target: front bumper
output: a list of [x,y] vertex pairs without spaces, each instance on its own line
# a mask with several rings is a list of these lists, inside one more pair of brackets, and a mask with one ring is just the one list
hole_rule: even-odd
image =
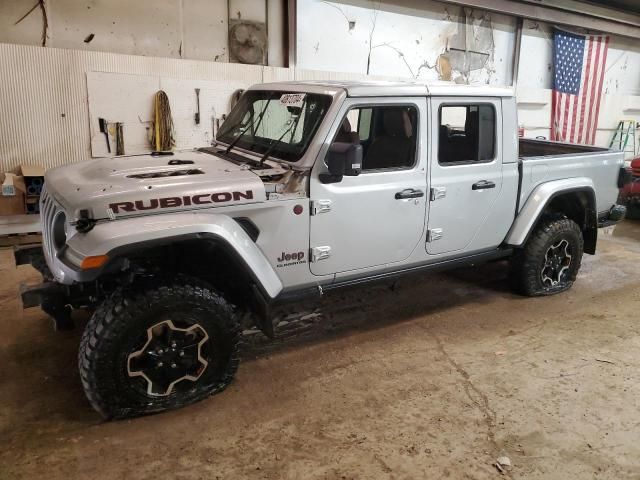
[[16,266],[30,264],[42,274],[44,281],[37,285],[21,285],[20,292],[23,308],[28,308],[40,306],[42,310],[53,318],[56,330],[67,330],[73,328],[73,322],[71,318],[71,306],[74,293],[70,287],[51,280],[52,276],[46,264],[42,246],[22,248],[18,247],[14,251]]
[[616,204],[611,207],[607,212],[602,213],[598,215],[598,228],[608,227],[616,224],[625,218],[626,212],[626,206]]

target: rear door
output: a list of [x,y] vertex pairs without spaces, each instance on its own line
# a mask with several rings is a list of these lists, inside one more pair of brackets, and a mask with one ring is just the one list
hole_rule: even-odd
[[[425,98],[361,98],[346,100],[312,172],[310,183],[312,210],[310,229],[311,273],[321,275],[360,270],[381,265],[402,262],[417,248],[424,233],[427,201],[426,148],[427,103]],[[323,184],[319,179],[319,173],[326,171],[324,160],[329,144],[334,141],[358,143],[363,146],[362,173],[358,176],[346,176],[338,183]]]
[[501,106],[500,98],[432,98],[432,123],[435,127],[431,156],[430,181],[431,186],[426,250],[433,255],[465,251],[475,251],[497,246],[502,239],[497,237],[504,234],[488,225],[487,220],[495,206],[503,185],[502,155]]

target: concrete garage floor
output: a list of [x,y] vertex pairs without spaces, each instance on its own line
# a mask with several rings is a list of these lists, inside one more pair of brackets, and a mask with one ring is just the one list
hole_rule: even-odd
[[269,344],[258,334],[247,334],[244,360],[237,379],[225,393],[183,410],[125,422],[102,423],[84,399],[76,369],[76,352],[80,331],[56,334],[39,310],[22,312],[17,298],[18,282],[39,279],[29,266],[15,270],[9,250],[0,253],[0,479],[29,478],[65,479],[158,478],[210,479],[393,478],[495,478],[501,476],[493,465],[499,455],[507,455],[514,465],[507,477],[526,479],[640,478],[640,223],[618,225],[613,236],[602,235],[597,257],[586,256],[578,282],[570,292],[550,298],[523,299],[508,292],[505,262],[443,274],[404,278],[393,291],[388,285],[370,286],[327,295],[324,300],[283,310],[279,341]]

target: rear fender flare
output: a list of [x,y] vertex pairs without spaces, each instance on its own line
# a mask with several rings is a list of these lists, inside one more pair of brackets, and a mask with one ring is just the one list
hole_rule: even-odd
[[[546,208],[554,198],[567,193],[582,192],[587,195],[590,210],[585,234],[591,235],[593,229],[597,230],[597,215],[594,182],[588,177],[571,178],[546,182],[537,186],[529,196],[517,216],[504,242],[507,246],[522,247],[526,242]],[[592,248],[595,252],[595,244]]]
[[141,250],[149,246],[168,244],[190,238],[210,239],[221,243],[244,264],[248,271],[267,298],[274,299],[283,289],[282,282],[260,249],[239,224],[228,215],[201,213],[176,213],[172,214],[122,219],[97,223],[90,232],[84,234],[78,233],[67,240],[68,247],[74,251],[74,256],[81,258],[89,256],[107,255],[112,259],[127,253]]

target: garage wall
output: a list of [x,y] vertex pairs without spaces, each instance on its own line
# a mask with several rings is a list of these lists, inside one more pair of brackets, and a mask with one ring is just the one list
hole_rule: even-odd
[[[297,65],[303,68],[322,70],[334,70],[365,75],[369,73],[430,81],[450,79],[458,83],[512,85],[516,27],[515,17],[429,0],[299,0],[297,15]],[[524,20],[517,84],[519,119],[527,137],[549,136],[552,62],[552,26],[541,22]],[[619,120],[626,119],[640,120],[640,40],[611,35],[606,68],[596,145],[608,146]]]
[[[4,0],[0,2],[0,70],[0,169],[7,170],[21,163],[39,163],[51,167],[90,158],[91,141],[85,72],[105,72],[218,82],[240,88],[263,81],[299,79],[417,78],[427,80],[446,78],[466,83],[510,84],[512,58],[515,41],[515,20],[510,17],[471,10],[433,1],[408,0],[327,2],[319,0],[298,0],[297,69],[292,69],[223,63],[228,57],[225,44],[228,20],[225,1],[191,0],[140,0],[134,6],[123,0],[60,0],[45,3],[48,13],[47,44],[63,48],[41,48],[42,16],[38,8],[17,25],[13,25],[28,9],[21,0]],[[529,137],[549,135],[551,26],[525,20],[518,80],[519,119]],[[596,144],[607,146],[618,120],[631,117],[640,122],[640,40],[612,37],[607,63],[604,95]],[[268,9],[253,9],[254,0],[230,0],[232,16],[250,19],[252,15],[278,16],[278,10],[270,6],[284,1],[268,0]],[[288,57],[283,48],[269,48],[269,62],[281,63]],[[102,40],[112,32],[102,18],[112,18],[115,41]],[[90,44],[84,44],[85,33],[96,34]],[[72,16],[61,13],[74,4],[76,9]],[[120,52],[97,52],[98,47]],[[165,31],[156,33],[164,21]],[[182,52],[176,43],[182,37]],[[212,27],[219,22],[222,30]],[[139,4],[153,5],[143,9]]]
[[281,70],[275,67],[269,67],[139,56],[4,44],[0,44],[0,57],[3,67],[0,72],[0,168],[4,171],[21,164],[38,163],[49,168],[90,158],[90,146],[91,142],[86,82],[86,72],[96,71],[140,75],[154,75],[179,79],[217,81],[225,85],[231,83],[241,88],[273,77],[264,71]]
[[[87,96],[87,72],[101,72],[158,77],[181,80],[186,85],[195,80],[212,83],[224,101],[214,114],[219,118],[228,111],[231,92],[237,88],[245,88],[255,83],[294,80],[365,78],[361,75],[275,67],[151,57],[6,44],[0,44],[0,57],[3,67],[0,71],[0,171],[9,171],[21,164],[39,164],[51,168],[91,158],[92,138],[102,145],[104,139],[92,137],[103,135],[90,127],[89,103]],[[383,77],[368,77],[379,80]]]
[[263,22],[268,19],[268,35],[269,65],[285,66],[286,12],[286,0],[46,0],[42,0],[43,9],[38,6],[21,21],[15,25],[38,1],[2,0],[0,4],[0,43],[10,43],[92,51],[110,52],[137,55],[228,62],[229,58],[228,37],[229,18]]
[[[548,137],[550,131],[549,126],[551,102],[552,70],[552,44],[553,26],[544,23],[525,20],[523,25],[522,52],[519,68],[517,93],[518,97],[519,120],[524,127],[527,137],[543,136]],[[603,93],[595,145],[608,146],[618,122],[623,119],[633,119],[640,123],[640,41],[611,35],[605,70]]]
[[459,83],[479,83],[501,85],[511,85],[516,21],[513,17],[433,1],[415,0],[388,0],[377,2],[366,0],[334,1],[298,0],[297,21],[297,65],[303,68],[340,71],[364,74],[390,75],[423,80],[452,80]]

